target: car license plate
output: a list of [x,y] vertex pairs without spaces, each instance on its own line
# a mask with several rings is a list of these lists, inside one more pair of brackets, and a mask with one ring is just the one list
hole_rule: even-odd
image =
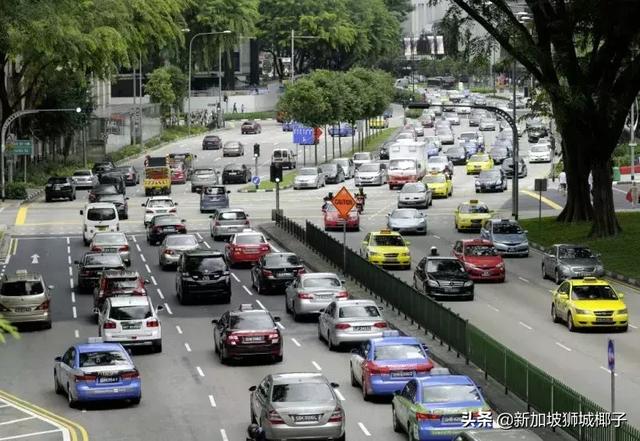
[[249,249],[243,251],[247,254],[254,254],[259,253],[259,250]]
[[516,250],[517,249],[513,247],[509,247],[508,250],[508,252],[515,252]]
[[104,248],[103,251],[105,253],[116,253],[118,250],[115,248]]
[[355,326],[354,329],[356,331],[370,331],[371,329],[371,327],[369,326]]
[[610,318],[602,318],[598,317],[597,319],[596,317],[596,323],[613,323],[613,320]]
[[393,378],[400,377],[410,377],[414,375],[414,372],[412,371],[394,371],[396,372],[391,372],[391,377],[395,377]]
[[107,230],[108,227],[106,226],[97,226],[96,230],[97,229],[99,231],[103,231]]
[[276,276],[279,278],[288,278],[293,276],[293,274],[289,272],[285,272],[281,273],[277,273]]
[[490,276],[491,274],[491,272],[489,271],[483,271],[482,275],[485,276]]
[[210,279],[209,276],[205,275],[203,277],[202,275],[202,280],[208,280]]
[[119,381],[119,377],[98,377],[98,383],[105,384],[113,383],[117,383]]
[[263,342],[264,340],[264,336],[251,336],[249,337],[245,337],[243,338],[243,342],[248,343],[252,343]]
[[55,190],[57,191],[61,189],[61,186],[59,185],[55,185],[54,187],[54,191]]
[[319,415],[295,415],[294,417],[294,421],[297,422],[317,422],[319,419]]
[[123,322],[121,325],[123,330],[127,330],[140,329],[141,325],[140,323],[133,323]]
[[173,227],[165,227],[163,231],[168,232],[175,232],[175,228]]
[[442,422],[445,423],[457,423],[462,421],[462,417],[460,416],[443,416],[442,418]]
[[32,308],[30,307],[15,307],[14,310],[16,312],[28,312],[32,310]]
[[459,289],[452,287],[446,287],[442,289],[444,290],[442,291],[450,293],[455,292]]

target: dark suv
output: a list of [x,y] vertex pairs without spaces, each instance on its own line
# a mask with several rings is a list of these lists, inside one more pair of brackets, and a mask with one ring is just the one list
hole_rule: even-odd
[[474,283],[470,278],[464,267],[458,259],[454,257],[435,256],[433,257],[424,257],[418,264],[415,269],[413,279],[415,288],[424,293],[435,298],[465,298],[471,300],[474,298]]
[[218,150],[222,148],[222,142],[220,137],[216,135],[206,135],[203,140],[202,143],[202,149],[205,150]]
[[54,199],[63,199],[76,200],[76,189],[75,184],[70,177],[50,177],[45,187],[45,196],[46,202],[50,202]]
[[246,165],[242,164],[229,164],[224,167],[222,174],[222,184],[224,185],[234,183],[246,183],[250,182],[252,177],[250,169]]
[[126,195],[126,182],[124,177],[121,172],[117,171],[111,171],[102,173],[99,177],[99,184],[108,184],[113,185],[120,194]]
[[230,303],[231,297],[231,289],[230,272],[222,252],[203,250],[185,251],[181,256],[178,265],[176,275],[176,287],[177,297],[180,304],[187,304],[196,298],[220,300],[224,303]]

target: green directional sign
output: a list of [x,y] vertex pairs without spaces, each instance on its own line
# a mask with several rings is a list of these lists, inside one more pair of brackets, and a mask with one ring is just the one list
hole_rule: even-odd
[[12,144],[8,146],[11,152],[15,156],[23,155],[25,156],[29,156],[32,154],[33,146],[32,141],[27,139],[28,140],[17,140]]

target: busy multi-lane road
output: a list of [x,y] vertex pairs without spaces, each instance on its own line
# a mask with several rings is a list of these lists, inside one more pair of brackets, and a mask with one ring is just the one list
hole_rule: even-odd
[[[140,186],[128,188],[129,219],[120,223],[128,235],[132,252],[132,267],[149,280],[148,289],[154,306],[162,304],[163,353],[134,355],[143,380],[143,398],[140,406],[89,406],[78,411],[69,408],[64,398],[54,394],[52,370],[54,357],[62,354],[69,346],[97,335],[90,295],[81,294],[76,290],[77,269],[73,262],[88,250],[82,245],[80,210],[86,202],[85,192],[79,192],[77,201],[49,203],[39,200],[15,210],[5,210],[0,216],[13,222],[14,253],[1,271],[8,274],[22,268],[43,273],[47,284],[55,285],[52,303],[53,329],[45,331],[24,332],[20,341],[9,340],[3,351],[0,376],[2,389],[72,419],[88,428],[92,439],[223,440],[242,440],[249,420],[248,389],[269,373],[285,371],[320,371],[342,387],[337,388],[347,415],[347,439],[405,439],[392,430],[388,402],[363,402],[360,390],[350,387],[348,353],[329,352],[317,336],[315,322],[295,323],[285,312],[282,295],[259,295],[252,289],[249,268],[233,269],[232,307],[247,302],[280,316],[285,342],[284,362],[271,365],[248,363],[231,367],[221,365],[214,353],[211,319],[219,317],[230,306],[213,304],[182,306],[175,299],[175,272],[160,270],[157,247],[147,245],[142,221],[144,193]],[[578,391],[606,406],[608,402],[608,375],[606,369],[606,343],[609,333],[569,333],[565,327],[551,323],[550,312],[552,283],[540,277],[540,255],[534,252],[527,258],[507,260],[507,281],[503,284],[477,284],[474,302],[447,302],[449,306],[503,344]],[[476,195],[472,177],[466,176],[462,165],[455,169],[453,198],[436,200],[426,212],[429,234],[410,238],[414,266],[434,245],[447,256],[455,238],[476,236],[454,232],[453,211],[459,203],[477,197],[508,218],[511,211],[511,192]],[[158,154],[187,150],[198,154],[198,165],[219,167],[236,162],[253,165],[251,144],[260,143],[259,175],[266,178],[272,148],[290,146],[291,133],[283,133],[276,122],[264,122],[262,134],[241,136],[238,128],[220,131],[223,140],[243,140],[248,145],[244,159],[223,158],[220,151],[201,151],[201,136],[162,148]],[[631,318],[629,333],[615,335],[618,347],[618,408],[628,411],[632,423],[640,422],[635,399],[640,389],[634,374],[640,367],[640,354],[633,343],[637,333],[635,316],[640,313],[640,304],[633,290],[624,288]],[[366,188],[367,199],[360,232],[348,233],[348,245],[357,250],[365,233],[385,227],[387,213],[396,206],[398,194],[385,186]],[[319,190],[282,190],[279,201],[286,215],[300,221],[308,220],[321,224],[321,199],[329,191],[337,192],[342,183]],[[209,218],[199,212],[198,194],[191,193],[189,184],[174,187],[172,196],[179,204],[179,215],[187,221],[188,232],[196,232],[206,248],[222,249],[223,244],[208,237]],[[246,208],[254,225],[269,221],[276,201],[273,193],[231,193],[231,206]],[[545,176],[550,164],[530,165],[529,176],[521,180],[521,213],[526,216],[537,214],[538,201],[530,196],[534,178]],[[554,190],[543,205],[543,214],[557,213],[563,197]],[[398,276],[410,283],[413,271],[397,271]],[[490,145],[495,134],[485,131],[486,145]],[[455,133],[468,129],[464,118]],[[521,139],[524,155],[528,150],[525,137]],[[355,190],[352,180],[346,182],[347,189]],[[141,170],[142,158],[132,162]],[[399,125],[398,110],[392,124]]]

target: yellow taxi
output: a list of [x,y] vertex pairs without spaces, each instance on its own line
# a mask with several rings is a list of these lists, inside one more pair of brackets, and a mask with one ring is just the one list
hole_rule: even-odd
[[423,178],[423,182],[432,192],[432,197],[441,197],[446,198],[452,196],[453,186],[452,181],[448,177],[441,173],[437,174],[427,175]]
[[615,328],[622,331],[628,331],[628,312],[627,307],[623,300],[624,294],[616,291],[607,281],[591,277],[566,280],[552,293],[551,317],[555,323],[564,321],[571,332],[581,328]]
[[411,269],[411,259],[410,250],[408,246],[410,243],[403,238],[399,233],[391,230],[382,230],[375,232],[371,232],[367,234],[361,244],[360,254],[370,262],[376,265],[387,266],[397,266],[406,269]]
[[468,230],[480,230],[482,223],[486,220],[491,218],[494,212],[493,210],[490,210],[486,204],[477,200],[470,200],[470,201],[459,204],[454,213],[454,225],[457,231]]
[[467,175],[472,174],[478,174],[482,171],[492,170],[494,166],[494,162],[490,155],[482,153],[479,154],[475,154],[468,158],[466,166],[466,171]]
[[373,118],[369,119],[369,127],[372,128],[377,129],[388,128],[389,126],[389,122],[387,118],[379,117],[375,118]]

